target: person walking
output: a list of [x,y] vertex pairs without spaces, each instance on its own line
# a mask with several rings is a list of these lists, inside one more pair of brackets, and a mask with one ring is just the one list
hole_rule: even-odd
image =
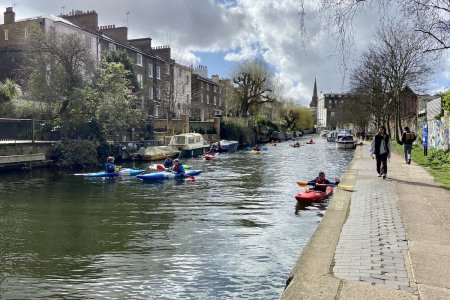
[[415,141],[417,137],[414,132],[411,132],[408,126],[404,127],[404,131],[402,135],[401,142],[403,143],[404,149],[404,155],[405,161],[408,165],[409,164],[411,163],[411,159],[412,145],[414,141]]
[[386,133],[386,129],[384,126],[380,126],[377,133],[374,138],[371,144],[370,149],[370,154],[373,159],[375,154],[376,162],[376,169],[379,177],[383,177],[384,180],[387,175],[388,168],[387,167],[387,160],[390,158],[392,146],[391,147],[390,136]]

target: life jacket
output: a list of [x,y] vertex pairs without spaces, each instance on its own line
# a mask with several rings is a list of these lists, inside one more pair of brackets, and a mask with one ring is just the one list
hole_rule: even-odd
[[115,165],[112,163],[107,163],[106,166],[106,172],[109,173],[114,173],[115,171]]
[[[326,184],[327,182],[326,178],[323,178],[317,177],[315,183],[318,184]],[[326,187],[325,185],[321,186],[322,185],[316,185],[314,189],[316,190],[325,191],[326,191]]]

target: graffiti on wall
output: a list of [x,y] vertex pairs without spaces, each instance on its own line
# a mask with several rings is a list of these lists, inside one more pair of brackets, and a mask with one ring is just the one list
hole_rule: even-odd
[[449,129],[445,121],[444,123],[442,119],[441,120],[437,120],[429,121],[428,123],[429,133],[428,146],[431,148],[437,149],[448,150],[450,141],[449,138]]

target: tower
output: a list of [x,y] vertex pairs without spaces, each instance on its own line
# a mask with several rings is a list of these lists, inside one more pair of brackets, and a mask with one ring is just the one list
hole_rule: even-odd
[[312,107],[317,107],[318,103],[317,86],[316,82],[316,78],[315,77],[314,86],[312,99],[309,106]]

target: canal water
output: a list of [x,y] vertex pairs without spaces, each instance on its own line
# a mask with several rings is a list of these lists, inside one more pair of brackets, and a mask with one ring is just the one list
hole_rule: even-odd
[[114,179],[87,179],[43,169],[0,174],[0,299],[277,299],[281,294],[290,271],[321,219],[317,209],[304,210],[295,216],[295,193],[301,189],[295,181],[306,181],[315,177],[323,169],[330,179],[342,175],[353,156],[353,151],[336,149],[335,145],[317,137],[316,144],[292,148],[287,141],[258,154],[242,151],[232,154],[220,154],[216,159],[206,162],[199,159],[191,159],[184,162],[204,171],[195,181],[173,180],[156,183],[144,183],[133,177],[122,177]]

